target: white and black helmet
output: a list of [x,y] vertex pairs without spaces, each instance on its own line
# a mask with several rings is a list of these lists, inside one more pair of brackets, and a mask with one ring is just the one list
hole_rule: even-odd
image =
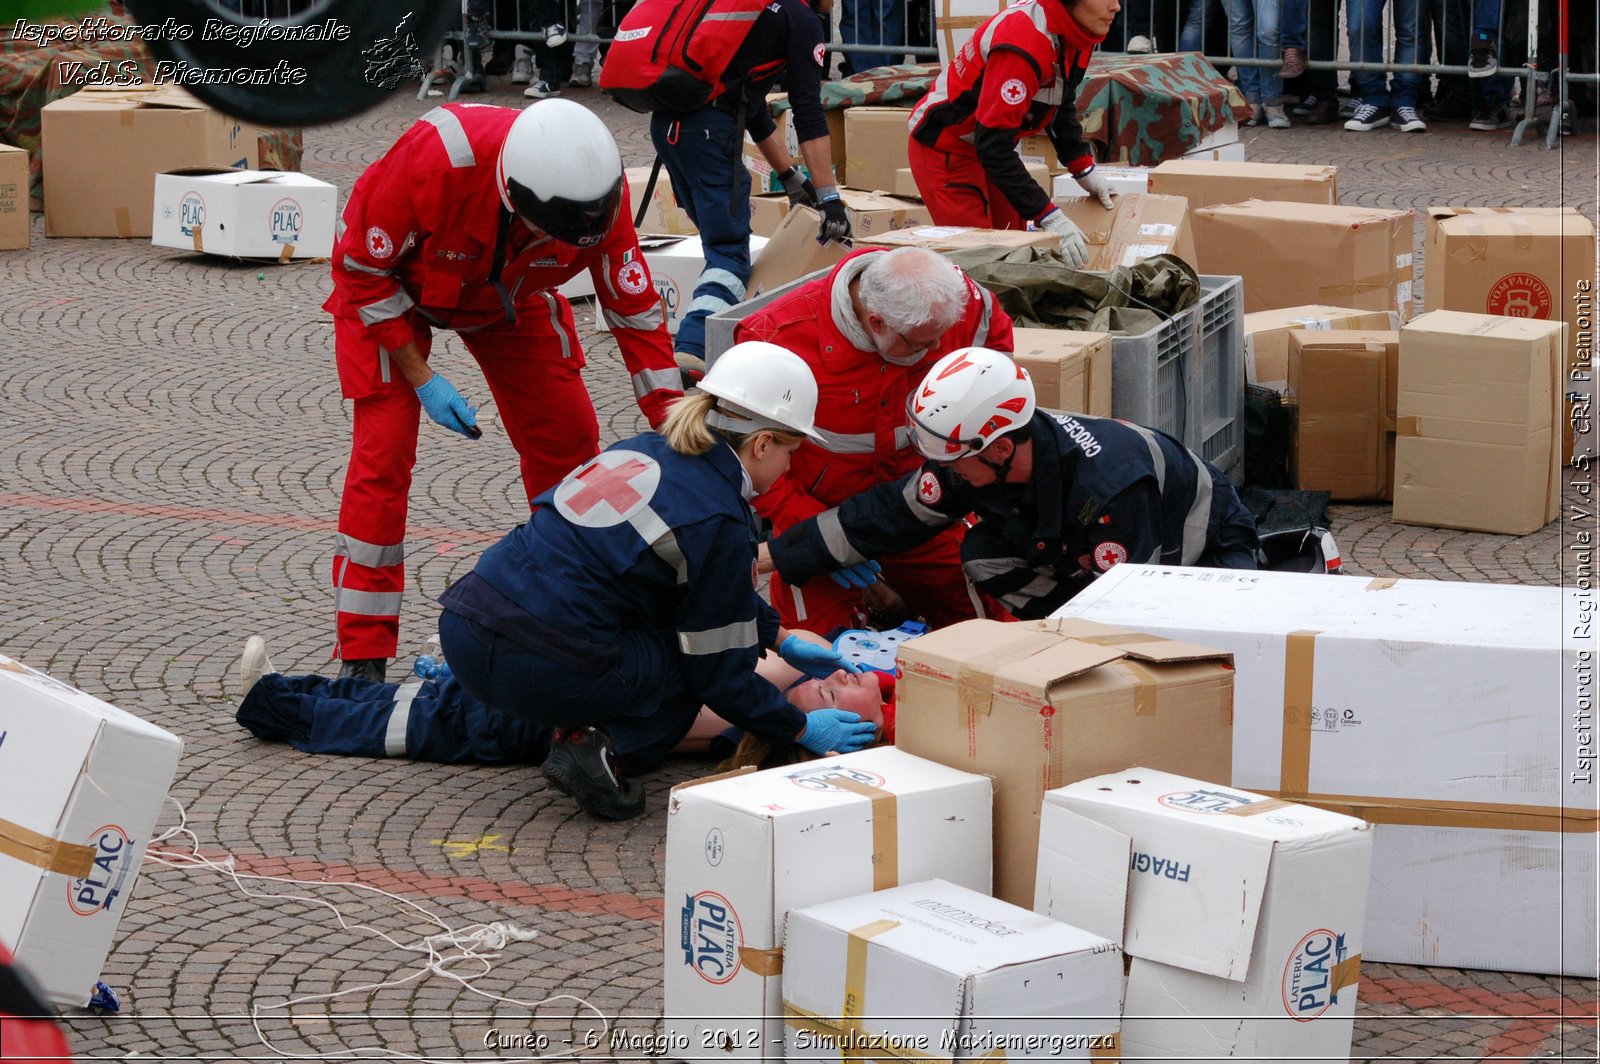
[[509,130],[496,167],[503,205],[524,221],[562,243],[588,248],[602,241],[614,223],[622,200],[623,171],[620,153],[612,134],[597,115],[575,102],[551,98],[531,104],[518,116]]

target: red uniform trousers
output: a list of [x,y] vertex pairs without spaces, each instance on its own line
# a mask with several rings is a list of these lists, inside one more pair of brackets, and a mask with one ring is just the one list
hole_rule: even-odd
[[[914,613],[922,615],[933,629],[982,615],[961,567],[960,548],[966,525],[957,523],[917,548],[879,559],[882,579],[901,596]],[[770,577],[770,599],[786,628],[803,628],[826,636],[837,628],[860,628],[863,593],[860,589],[840,587],[830,576],[818,576],[795,588],[785,583],[776,571]]]
[[909,143],[909,161],[918,189],[922,192],[925,205],[934,224],[944,226],[973,226],[992,229],[1025,230],[1026,224],[998,187],[991,182],[975,151],[970,154],[957,154],[929,147],[913,139]]
[[[354,400],[353,442],[340,508],[332,577],[336,595],[338,656],[348,660],[394,657],[397,650],[400,605],[405,584],[404,544],[409,490],[416,458],[421,408],[413,388],[394,370],[385,382],[377,342],[356,318],[335,317],[335,346],[344,395]],[[599,422],[579,372],[585,364],[568,303],[556,299],[560,320],[554,320],[545,301],[519,308],[517,321],[459,335],[485,376],[507,434],[519,455],[523,483],[529,502],[598,452]],[[412,323],[424,356],[430,352],[430,328],[413,311]]]

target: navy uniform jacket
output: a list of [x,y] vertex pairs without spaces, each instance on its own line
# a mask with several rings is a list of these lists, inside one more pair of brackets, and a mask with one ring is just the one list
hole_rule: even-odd
[[930,462],[900,480],[876,486],[789,530],[770,547],[774,564],[785,580],[797,583],[850,564],[909,549],[970,512],[981,518],[963,542],[963,563],[968,578],[1023,619],[1046,616],[1112,565],[1122,561],[1254,569],[1257,542],[1253,519],[1224,475],[1168,435],[1123,421],[1040,411],[1032,419],[1033,467],[1030,483],[975,489],[953,478],[948,465]]
[[780,620],[754,587],[756,540],[753,514],[744,498],[745,474],[733,449],[721,440],[704,456],[676,454],[659,434],[646,433],[615,444],[537,498],[532,517],[483,554],[472,577],[457,582],[441,600],[445,606],[538,653],[583,672],[597,673],[620,659],[623,630],[662,630],[676,640],[688,689],[728,721],[767,737],[791,739],[805,728],[805,716],[754,670],[763,648],[775,644]]

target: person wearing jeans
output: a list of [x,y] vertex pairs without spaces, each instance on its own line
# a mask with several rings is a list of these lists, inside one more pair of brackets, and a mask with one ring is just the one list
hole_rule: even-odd
[[[593,83],[593,69],[600,47],[598,41],[580,40],[575,45],[573,56],[573,70],[568,83],[574,87],[590,87]],[[602,10],[602,0],[576,0],[575,6],[577,11],[576,25],[578,36],[593,36],[599,27]]]
[[[1270,59],[1276,63],[1281,60],[1279,32],[1279,0],[1221,0],[1228,22],[1230,55],[1236,58]],[[1283,107],[1282,80],[1279,67],[1239,66],[1238,71],[1240,88],[1254,112],[1250,125],[1266,124],[1272,128],[1286,128],[1291,124]]]
[[[905,46],[905,0],[844,0],[840,24],[841,39],[844,43],[864,45]],[[906,57],[903,51],[899,52],[845,52],[853,74],[881,66],[903,63]]]
[[[1426,126],[1416,109],[1422,78],[1421,74],[1397,72],[1390,78],[1384,71],[1352,70],[1350,76],[1352,93],[1357,102],[1356,112],[1345,125],[1347,131],[1367,132],[1391,124],[1403,132],[1425,132]],[[1352,60],[1365,63],[1383,63],[1385,59],[1384,7],[1392,2],[1394,35],[1393,62],[1397,64],[1416,64],[1418,60],[1418,9],[1423,0],[1349,0],[1347,7],[1347,26]]]
[[1284,62],[1281,73],[1285,80],[1305,75],[1309,90],[1295,114],[1305,115],[1307,125],[1331,124],[1338,116],[1337,89],[1337,72],[1331,69],[1304,70],[1305,60],[1330,61],[1336,57],[1337,39],[1336,22],[1337,0],[1286,0],[1281,14],[1280,33]]

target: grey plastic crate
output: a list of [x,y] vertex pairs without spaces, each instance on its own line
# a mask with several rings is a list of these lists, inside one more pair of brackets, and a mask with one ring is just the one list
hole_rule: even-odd
[[1202,300],[1149,332],[1135,336],[1114,335],[1112,347],[1113,370],[1112,401],[1114,416],[1166,432],[1237,481],[1243,478],[1243,411],[1244,397],[1242,279],[1234,276],[1201,276]]
[[737,323],[759,308],[817,278],[826,276],[834,268],[830,266],[780,286],[755,298],[743,302],[708,316],[705,320],[705,360],[708,367],[729,347],[734,343],[734,333]]

